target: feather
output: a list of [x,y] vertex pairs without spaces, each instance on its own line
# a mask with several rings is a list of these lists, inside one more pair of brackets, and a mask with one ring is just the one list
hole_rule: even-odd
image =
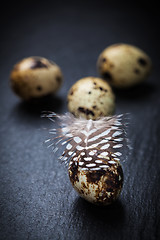
[[[115,163],[114,160],[119,161],[122,157],[122,153],[124,149],[127,145],[126,131],[128,114],[122,114],[109,117],[103,117],[96,120],[88,120],[81,118],[75,118],[71,113],[67,113],[63,115],[58,115],[53,112],[48,113],[43,115],[43,117],[47,117],[56,123],[58,127],[50,130],[50,134],[55,136],[46,140],[46,143],[49,143],[49,146],[53,146],[53,152],[55,153],[60,150],[64,151],[59,158],[68,165],[68,163],[77,162],[78,166],[85,170],[94,170],[105,169],[108,167],[107,162],[109,161],[110,164]],[[54,118],[57,118],[57,121],[55,122]]]

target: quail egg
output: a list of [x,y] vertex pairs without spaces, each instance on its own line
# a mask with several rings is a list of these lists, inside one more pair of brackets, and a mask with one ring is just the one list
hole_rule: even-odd
[[87,77],[81,79],[74,84],[70,89],[68,95],[68,107],[69,111],[75,115],[76,117],[80,117],[80,116],[87,119],[92,119],[94,120],[102,116],[106,116],[111,115],[114,113],[115,109],[115,96],[111,88],[108,83],[104,80],[100,78],[92,77]]
[[11,87],[16,94],[23,99],[28,100],[33,98],[37,98],[45,96],[56,92],[60,87],[62,83],[63,76],[62,75],[61,69],[53,62],[45,58],[39,57],[35,56],[37,57],[29,57],[22,60],[15,65],[12,70],[10,75]]
[[[87,166],[88,164],[88,167],[92,165],[92,166],[96,165],[95,162],[99,163],[99,167],[103,167],[102,169],[98,168],[98,170],[86,170],[86,167],[82,166],[85,164],[85,159],[89,159],[88,155],[82,155],[84,156],[79,155],[77,161],[71,159],[70,161],[69,168],[69,177],[72,184],[74,188],[79,194],[81,197],[90,202],[97,205],[106,205],[110,204],[116,200],[120,194],[122,189],[123,183],[123,171],[119,161],[111,158],[104,157],[104,156],[100,157],[100,156],[96,158],[96,156],[94,156],[93,161],[87,162],[89,163],[85,165]],[[102,166],[102,162],[107,164]]]
[[150,57],[142,50],[139,48],[135,46],[127,44],[121,44],[115,44],[110,46],[103,50],[98,59],[97,64],[98,70],[101,76],[105,79],[113,86],[119,88],[125,88],[130,87],[139,83],[145,80],[149,75],[151,71],[152,65]]

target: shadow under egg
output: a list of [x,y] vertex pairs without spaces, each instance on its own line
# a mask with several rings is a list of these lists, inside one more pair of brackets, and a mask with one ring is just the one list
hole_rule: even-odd
[[143,82],[135,86],[128,88],[124,89],[116,88],[113,87],[113,90],[116,95],[117,99],[123,99],[132,100],[136,101],[143,100],[150,97],[153,94],[155,94],[156,88],[157,87],[153,84],[148,82]]
[[[106,206],[98,206],[90,203],[86,201],[80,197],[76,197],[72,210],[72,215],[75,219],[76,222],[78,218],[79,224],[81,223],[83,227],[84,225],[86,229],[82,231],[85,231],[89,233],[93,233],[90,235],[94,236],[95,234],[101,236],[101,239],[106,239],[107,235],[111,237],[112,235],[113,239],[120,239],[119,236],[120,231],[123,227],[125,220],[125,210],[123,205],[120,199],[116,200],[113,204]],[[96,231],[95,233],[94,235],[94,231]]]
[[96,205],[88,202],[82,198],[81,197],[77,197],[74,204],[73,211],[78,209],[80,212],[83,211],[87,213],[88,218],[91,218],[95,220],[96,221],[102,220],[106,223],[113,223],[113,224],[117,223],[117,224],[122,222],[124,218],[124,214],[125,216],[123,205],[120,199],[117,200],[113,203],[109,205],[103,206]]
[[24,101],[18,102],[13,109],[12,113],[17,119],[18,120],[22,122],[24,121],[26,123],[31,123],[34,119],[38,123],[37,119],[39,119],[40,122],[41,120],[41,116],[45,110],[46,113],[48,111],[57,112],[57,113],[61,111],[63,102],[63,101],[64,100],[59,97],[52,95],[51,95],[44,96],[46,97],[32,99],[28,101]]

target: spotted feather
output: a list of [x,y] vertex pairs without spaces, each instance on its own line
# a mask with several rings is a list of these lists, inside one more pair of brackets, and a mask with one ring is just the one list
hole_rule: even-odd
[[[127,115],[125,114],[116,115],[111,117],[104,117],[97,120],[88,120],[80,118],[80,119],[75,118],[72,114],[68,113],[61,115],[56,114],[53,112],[42,115],[50,119],[58,125],[58,128],[50,129],[50,133],[52,137],[46,140],[46,143],[49,143],[49,146],[52,146],[54,154],[55,153],[60,150],[64,151],[59,158],[60,159],[67,164],[70,162],[70,166],[74,161],[83,170],[99,170],[108,168],[110,164],[115,164],[114,160],[118,161],[122,158],[122,154],[124,149],[127,144],[126,131],[127,120]],[[55,122],[55,118],[58,120]]]

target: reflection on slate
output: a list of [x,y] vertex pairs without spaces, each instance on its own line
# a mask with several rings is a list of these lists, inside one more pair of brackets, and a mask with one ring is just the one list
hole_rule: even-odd
[[[136,239],[155,240],[160,238],[159,223],[160,217],[160,180],[159,141],[160,137],[159,118],[160,95],[159,42],[157,23],[159,19],[157,6],[146,2],[145,5],[128,2],[124,3],[117,1],[91,1],[75,1],[43,1],[21,4],[11,3],[1,15],[1,48],[0,71],[1,75],[0,88],[0,112],[0,133],[1,137],[0,156],[0,239],[31,240],[36,239],[75,240],[86,239],[93,240],[108,239],[112,240],[123,239]],[[95,206],[80,198],[71,186],[66,167],[57,160],[58,156],[43,144],[47,135],[43,128],[54,128],[54,123],[40,117],[42,111],[54,111],[58,113],[67,113],[67,93],[70,88],[78,79],[88,76],[98,76],[96,65],[97,58],[102,50],[112,44],[121,42],[132,44],[142,49],[151,57],[154,66],[152,74],[146,82],[134,88],[126,90],[114,90],[116,97],[116,113],[131,112],[131,121],[128,135],[132,144],[132,150],[127,162],[123,162],[124,178],[124,184],[121,196],[114,204],[104,208]],[[30,103],[22,102],[12,91],[9,86],[9,74],[14,64],[25,57],[42,56],[52,60],[58,64],[62,70],[64,77],[64,84],[55,97],[51,96]]]

